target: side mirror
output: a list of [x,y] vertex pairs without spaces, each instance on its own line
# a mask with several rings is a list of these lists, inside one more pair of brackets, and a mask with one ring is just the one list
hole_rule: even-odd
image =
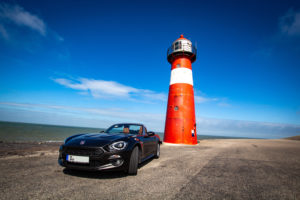
[[153,132],[147,132],[147,135],[150,136],[154,136],[156,134]]
[[104,133],[106,131],[103,130],[101,131],[100,132],[100,133]]

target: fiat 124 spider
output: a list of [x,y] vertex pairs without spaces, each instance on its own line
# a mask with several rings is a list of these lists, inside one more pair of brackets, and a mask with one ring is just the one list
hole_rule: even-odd
[[79,134],[68,137],[65,141],[63,145],[60,145],[58,162],[60,165],[69,169],[90,170],[122,170],[131,175],[137,175],[138,165],[148,159],[153,158],[151,157],[159,158],[160,154],[160,146],[161,142],[159,136],[153,132],[147,132],[146,128],[143,124],[127,123],[122,124],[117,124],[113,125],[106,130],[99,133],[95,133]]

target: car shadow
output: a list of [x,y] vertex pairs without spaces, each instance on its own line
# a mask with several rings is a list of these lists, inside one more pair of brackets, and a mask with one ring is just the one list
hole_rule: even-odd
[[[87,171],[71,169],[64,168],[63,171],[63,173],[67,175],[80,177],[84,178],[101,179],[108,179],[121,178],[129,176],[128,174],[123,171]],[[151,162],[155,158],[151,158],[147,160],[140,164],[139,163],[138,169],[140,169],[142,168]]]
[[69,169],[65,168],[64,170],[63,168],[63,173],[67,175],[80,177],[84,178],[99,179],[109,179],[120,178],[128,176],[125,172],[121,171],[87,171],[79,170]]
[[139,164],[138,169],[139,167],[139,169],[143,167],[149,163],[153,160],[155,160],[154,157],[151,158]]

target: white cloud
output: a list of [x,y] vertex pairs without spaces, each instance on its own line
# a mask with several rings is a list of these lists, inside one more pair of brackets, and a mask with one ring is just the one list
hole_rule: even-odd
[[279,23],[279,27],[282,34],[289,36],[300,36],[300,12],[295,12],[294,10],[290,9],[285,15],[280,18]]
[[5,28],[3,28],[5,27],[0,24],[0,34],[5,40],[9,40],[9,36]]
[[223,107],[231,107],[231,105],[225,102],[220,102],[219,104],[218,102],[218,106]]
[[[11,45],[19,48],[23,48],[28,51],[32,52],[36,51],[36,48],[39,47],[40,41],[39,39],[42,38],[60,43],[64,41],[64,38],[59,35],[59,34],[52,30],[47,26],[45,21],[40,17],[36,15],[31,13],[20,6],[15,4],[0,3],[0,40],[1,37]],[[24,34],[24,30],[26,30],[26,34]],[[35,37],[39,35],[40,37]]]
[[194,92],[194,97],[195,103],[201,104],[202,103],[213,102],[217,102],[221,100],[222,99],[216,98],[207,97],[207,95],[205,95],[202,91],[195,89]]
[[213,101],[218,101],[218,98],[209,98],[201,96],[195,95],[194,98],[195,98],[195,102],[197,103],[201,103]]
[[279,17],[278,22],[278,30],[274,35],[270,37],[270,44],[266,46],[263,46],[259,48],[250,55],[252,57],[258,57],[259,59],[263,58],[266,59],[270,59],[273,54],[279,49],[281,49],[281,51],[287,51],[289,52],[297,50],[298,52],[299,48],[299,42],[298,40],[300,36],[300,11],[296,11],[292,9],[289,9],[283,16]]
[[149,90],[143,89],[139,89],[121,84],[114,81],[97,80],[93,79],[81,78],[75,80],[71,80],[63,78],[56,78],[58,79],[53,79],[55,82],[66,87],[81,91],[80,94],[88,92],[95,98],[126,98],[130,100],[136,100],[149,101],[154,100],[167,101],[167,96],[163,93],[159,93]]
[[167,95],[164,93],[158,93],[150,90],[138,89],[136,90],[138,91],[137,94],[142,96],[146,99],[152,100],[167,101]]
[[195,94],[194,99],[195,97],[195,102],[197,103],[201,103],[209,101],[209,99],[201,96],[196,96]]
[[11,22],[19,26],[24,26],[36,31],[42,35],[45,36],[47,30],[44,21],[37,16],[30,13],[23,8],[18,5],[11,5],[2,3],[1,5],[0,3],[0,17],[1,21],[6,21],[11,23]]
[[[56,81],[55,82],[68,88],[81,91],[78,93],[84,95],[91,94],[95,98],[126,98],[130,100],[140,101],[149,103],[153,101],[167,101],[167,93],[159,93],[151,90],[145,89],[140,89],[118,83],[114,81],[96,80],[95,79],[81,78],[73,80],[62,78],[57,78],[52,80]],[[222,103],[219,105],[223,107],[224,100],[217,98],[212,98],[196,95],[194,95],[195,103],[216,102]],[[225,104],[228,106],[230,104]]]
[[64,38],[56,33],[54,33],[54,37],[55,37],[57,41],[63,42],[64,40]]

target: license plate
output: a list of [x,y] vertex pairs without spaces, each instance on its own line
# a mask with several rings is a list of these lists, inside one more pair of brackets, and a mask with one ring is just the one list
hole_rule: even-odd
[[67,155],[66,160],[70,162],[81,163],[89,163],[89,157],[85,156],[68,155]]

